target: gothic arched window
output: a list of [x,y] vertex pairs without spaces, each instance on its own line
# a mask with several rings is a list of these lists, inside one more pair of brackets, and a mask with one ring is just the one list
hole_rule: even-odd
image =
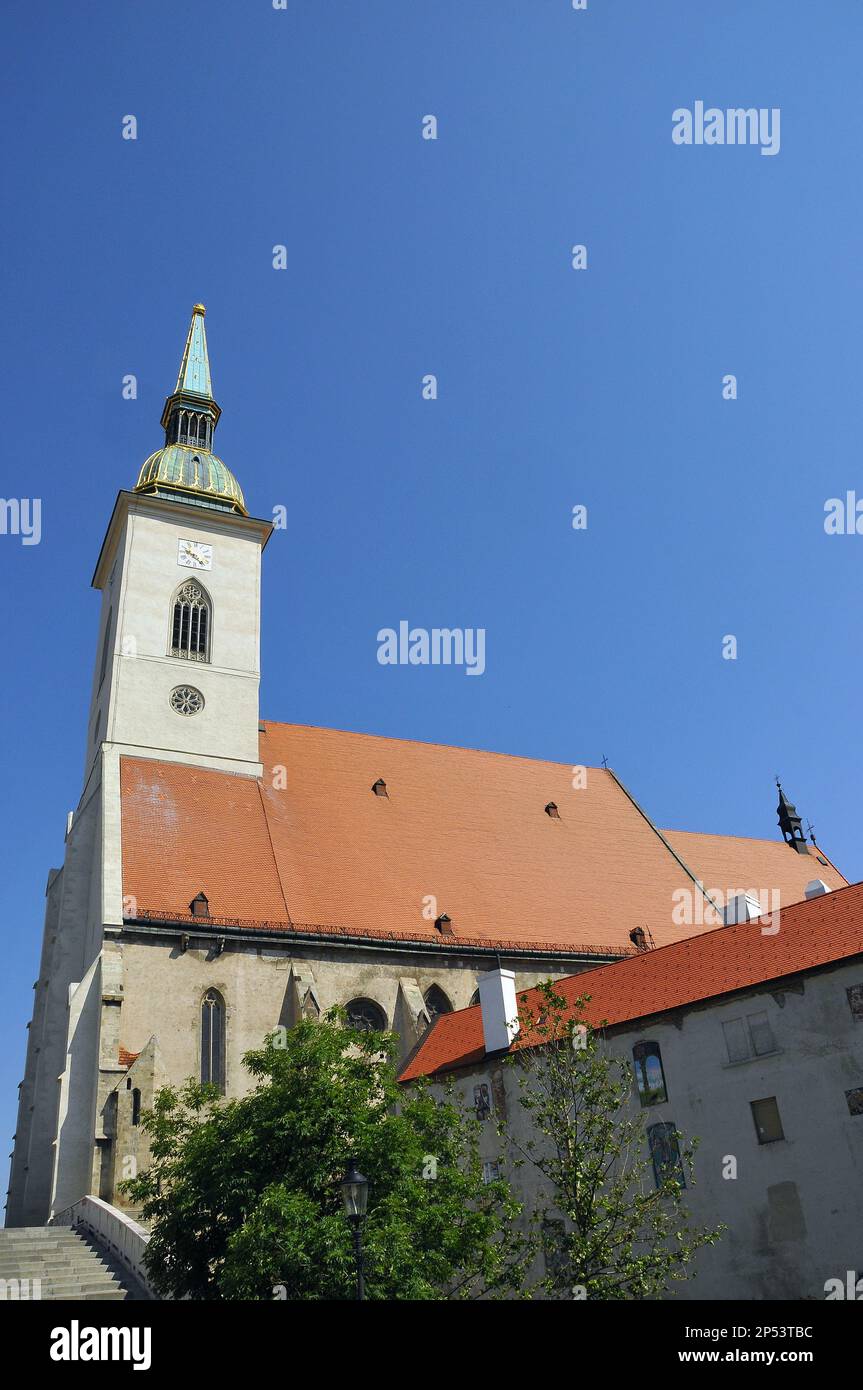
[[639,1041],[632,1050],[637,1086],[642,1107],[660,1103],[667,1100],[667,1092],[659,1045],[654,1041]]
[[135,1088],[132,1092],[132,1111],[131,1122],[132,1126],[138,1126],[140,1122],[141,1100],[141,1094],[139,1089]]
[[373,1000],[366,998],[357,998],[350,1001],[346,1007],[348,1026],[355,1031],[385,1031],[387,1026],[386,1016],[382,1008]]
[[201,1084],[214,1084],[222,1094],[225,1089],[225,1005],[221,996],[215,989],[210,989],[203,998],[201,1009]]
[[452,1005],[443,990],[438,986],[433,984],[425,993],[424,1000],[430,1023],[437,1015],[452,1012]]
[[190,580],[180,586],[174,598],[172,620],[170,655],[177,657],[200,661],[209,661],[209,644],[211,605],[207,595],[200,585]]

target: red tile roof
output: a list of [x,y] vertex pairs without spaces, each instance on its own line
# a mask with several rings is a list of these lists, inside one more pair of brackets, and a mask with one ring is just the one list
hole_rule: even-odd
[[[591,997],[581,1016],[590,1024],[620,1025],[863,954],[863,887],[860,883],[781,910],[778,933],[766,934],[763,927],[776,924],[767,918],[720,928],[687,940],[572,976],[555,984],[556,991],[571,1001],[585,994]],[[401,1073],[402,1081],[477,1064],[485,1057],[480,1006],[438,1016]],[[517,1037],[514,1048],[529,1046],[538,1040],[528,1034]],[[529,990],[528,1007],[538,1002],[537,990]]]
[[119,1047],[118,1061],[120,1065],[128,1069],[137,1059],[141,1054],[138,1052],[131,1052],[121,1045]]
[[[571,766],[504,755],[268,721],[261,728],[261,780],[183,764],[124,757],[121,761],[123,893],[137,902],[136,916],[188,918],[190,901],[203,889],[215,923],[434,942],[449,950],[469,944],[617,956],[631,949],[629,931],[647,925],[657,946],[704,928],[674,925],[673,892],[693,885],[685,870],[609,770],[588,769],[586,788],[574,790]],[[710,866],[708,887],[779,889],[783,904],[801,899],[806,882],[819,875],[835,888],[845,883],[841,875],[777,842],[694,836]],[[454,936],[442,939],[433,922],[442,912],[451,916]],[[704,879],[697,844],[688,868]],[[370,788],[382,777],[388,795],[376,796]],[[550,800],[560,808],[559,820],[544,813]]]
[[[831,863],[827,854],[817,846],[811,846],[809,855],[800,856],[780,839],[764,840],[681,831],[665,830],[663,834],[674,849],[691,868],[697,866],[697,875],[708,890],[715,887],[726,891],[731,886],[727,881],[729,861],[733,861],[737,876],[736,887],[766,889],[775,886],[783,888],[782,905],[801,900],[806,884],[813,879],[822,878],[832,888],[843,886],[847,882]],[[819,857],[827,862],[820,864]]]

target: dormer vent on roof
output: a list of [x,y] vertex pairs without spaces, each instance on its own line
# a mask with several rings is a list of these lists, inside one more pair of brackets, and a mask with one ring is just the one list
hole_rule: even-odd
[[830,892],[830,888],[822,879],[814,879],[807,883],[804,892],[807,900],[817,897]]
[[758,897],[752,892],[741,891],[729,895],[723,911],[725,925],[733,925],[755,920],[762,915],[762,907]]
[[377,796],[382,797],[388,797],[387,787],[385,781],[379,777],[373,784],[371,788],[372,792]]
[[192,901],[189,905],[190,913],[196,917],[210,917],[209,902],[202,890]]
[[560,819],[560,814],[557,805],[553,802],[549,802],[544,809],[546,814],[551,818]]
[[450,936],[454,935],[451,919],[448,914],[444,913],[437,917],[434,924],[435,928],[442,935]]

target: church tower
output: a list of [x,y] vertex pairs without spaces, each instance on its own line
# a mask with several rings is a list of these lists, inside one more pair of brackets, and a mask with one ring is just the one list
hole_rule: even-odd
[[101,748],[107,744],[123,752],[193,761],[222,769],[258,773],[258,709],[261,552],[273,527],[249,517],[238,481],[212,449],[220,412],[212,393],[203,305],[194,307],[175,389],[166,401],[162,417],[166,442],[144,462],[134,492],[120,492],[92,580],[103,599],[88,730],[87,776]]
[[125,995],[122,938],[124,917],[134,914],[134,904],[124,900],[122,883],[121,758],[187,763],[253,779],[260,776],[258,703],[261,555],[273,525],[249,516],[239,482],[212,449],[220,412],[212,392],[203,305],[194,306],[176,385],[163,410],[164,444],[146,459],[133,490],[119,492],[92,580],[102,599],[85,754],[84,787],[76,810],[68,815],[63,867],[49,872],[43,945],[19,1107],[6,1220],[9,1225],[40,1224],[84,1193],[111,1190],[111,1097],[124,1070],[120,1062],[120,1017]]

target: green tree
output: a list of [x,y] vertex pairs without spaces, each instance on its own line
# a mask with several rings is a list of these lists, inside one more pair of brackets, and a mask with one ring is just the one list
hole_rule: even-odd
[[660,1297],[672,1281],[695,1277],[691,1265],[696,1250],[719,1239],[724,1228],[694,1228],[684,1205],[684,1187],[694,1185],[693,1155],[698,1140],[687,1142],[679,1131],[666,1131],[651,1155],[643,1110],[634,1114],[629,1104],[634,1076],[628,1061],[609,1052],[602,1027],[594,1029],[581,1016],[589,995],[569,1002],[548,982],[539,986],[533,1007],[529,995],[521,995],[520,1026],[537,1045],[515,1050],[507,1060],[518,1074],[520,1105],[527,1118],[527,1138],[520,1140],[502,1123],[501,1133],[520,1156],[517,1163],[538,1169],[541,1195],[532,1213],[547,1270],[543,1286],[550,1296],[610,1300]]
[[363,1236],[368,1299],[437,1299],[499,1296],[518,1291],[529,1249],[513,1224],[521,1209],[504,1180],[484,1184],[478,1148],[479,1124],[448,1098],[438,1102],[423,1085],[405,1095],[396,1081],[396,1040],[392,1034],[353,1032],[337,1010],[318,1022],[306,1021],[275,1034],[243,1060],[257,1083],[245,1097],[224,1102],[211,1088],[190,1081],[180,1090],[163,1088],[141,1121],[151,1137],[150,1168],[122,1186],[152,1229],[146,1264],[155,1286],[164,1297],[202,1299],[352,1299],[355,1270],[351,1227],[343,1213],[339,1182],[352,1155],[371,1184]]

